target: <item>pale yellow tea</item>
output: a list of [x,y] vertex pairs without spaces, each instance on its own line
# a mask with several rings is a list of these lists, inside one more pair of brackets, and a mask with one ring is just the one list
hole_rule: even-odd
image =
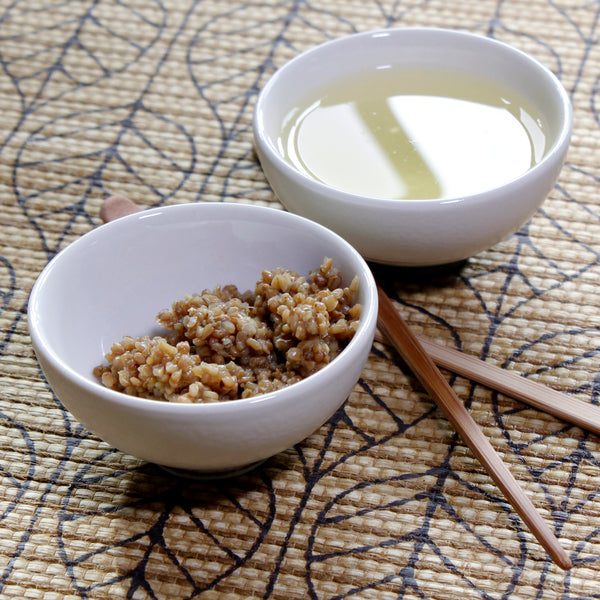
[[513,90],[501,87],[488,80],[457,71],[426,69],[383,68],[348,79],[335,82],[308,98],[287,115],[278,144],[286,159],[302,172],[328,185],[358,194],[390,199],[412,198],[420,199],[457,197],[486,190],[517,178],[543,157],[547,143],[547,127],[540,115]]

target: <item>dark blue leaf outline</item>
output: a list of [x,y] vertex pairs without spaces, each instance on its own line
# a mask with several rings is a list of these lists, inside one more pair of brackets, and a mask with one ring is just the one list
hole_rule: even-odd
[[[76,89],[93,86],[102,80],[127,69],[138,60],[156,43],[165,27],[167,15],[166,9],[160,0],[150,0],[150,2],[161,9],[162,21],[158,23],[152,23],[151,26],[156,28],[156,35],[143,47],[118,34],[110,28],[103,25],[94,15],[94,10],[99,4],[99,0],[87,0],[89,7],[81,14],[68,20],[74,27],[74,33],[64,39],[62,44],[56,47],[62,48],[55,61],[46,69],[46,75],[41,86],[29,104],[26,94],[22,91],[19,78],[11,73],[11,62],[2,51],[1,43],[15,38],[15,36],[0,36],[0,64],[3,70],[12,82],[21,101],[23,115],[18,125],[33,112],[49,102],[57,100]],[[138,52],[137,58],[119,69],[112,69],[102,66],[102,75],[91,81],[85,82],[77,81],[66,72],[62,61],[70,48],[79,47],[83,50],[99,64],[99,62],[81,41],[80,36],[84,26],[88,22],[99,26],[116,38],[121,40],[134,47]],[[56,72],[63,72],[74,84],[72,89],[38,103],[46,86]],[[0,32],[3,25],[11,19],[11,11],[23,4],[27,4],[29,0],[14,0],[0,16]],[[56,29],[56,26],[41,25],[41,29]],[[148,22],[137,10],[132,9],[133,13]],[[44,13],[46,8],[26,12]],[[74,0],[66,0],[64,4],[75,4]],[[126,1],[119,1],[120,5],[125,5]]]
[[[144,107],[143,99],[124,107],[98,109],[89,111],[89,115],[108,114],[124,108],[128,113],[118,120],[88,128],[87,131],[93,131],[111,125],[118,129],[114,140],[101,150],[95,150],[78,156],[97,160],[97,166],[92,173],[78,179],[62,183],[51,189],[43,189],[25,195],[18,184],[17,178],[21,169],[45,167],[72,159],[73,157],[55,159],[49,158],[39,162],[24,161],[22,157],[29,145],[41,140],[55,139],[57,144],[62,142],[62,138],[67,139],[74,132],[49,136],[44,135],[45,128],[63,120],[71,119],[74,115],[53,119],[30,134],[20,149],[15,160],[12,176],[13,189],[18,201],[32,226],[41,238],[44,248],[49,260],[59,249],[74,220],[84,218],[92,228],[95,224],[95,219],[86,210],[86,202],[99,189],[105,197],[110,194],[104,183],[103,172],[111,161],[118,160],[131,175],[137,178],[141,189],[146,188],[148,195],[157,198],[155,205],[162,204],[182,187],[194,170],[196,159],[195,141],[184,127]],[[171,162],[163,151],[151,145],[143,132],[135,126],[135,117],[144,111],[156,118],[174,125],[188,143],[190,150],[190,165],[185,167],[171,163],[181,175],[179,183],[165,194],[150,184],[140,179],[119,152],[119,147],[125,134],[132,133],[161,155],[167,162]],[[31,216],[28,212],[27,202],[49,193],[59,195],[65,188],[78,183],[85,183],[86,188],[83,196],[74,203],[54,211],[44,212],[37,216]],[[70,214],[68,222],[54,247],[50,247],[46,240],[43,227],[38,221],[53,214]]]
[[[193,58],[195,48],[201,46],[203,41],[202,35],[216,22],[236,14],[267,6],[273,10],[272,5],[263,3],[251,3],[225,11],[207,22],[197,30],[187,49],[186,59],[190,76],[201,98],[208,104],[221,131],[221,145],[197,194],[197,200],[201,200],[217,167],[227,155],[230,145],[249,130],[250,126],[244,123],[243,117],[252,106],[253,101],[270,75],[277,67],[274,60],[275,54],[279,47],[294,47],[286,37],[286,33],[294,21],[300,21],[308,27],[319,30],[325,37],[330,38],[330,34],[302,17],[300,9],[305,8],[317,14],[326,14],[337,19],[356,31],[355,27],[341,15],[330,11],[314,8],[308,0],[282,0],[276,4],[284,9],[280,16],[276,16],[267,23],[280,23],[279,31],[273,38],[260,44],[268,49],[261,63],[249,68],[247,72],[256,72],[253,83],[243,92],[243,101],[238,113],[229,126],[218,113],[221,102],[211,102],[206,90],[216,83],[224,83],[235,78],[240,72],[232,73],[228,78],[217,81],[203,82],[199,80],[194,71],[196,65],[215,61],[214,57],[198,62]],[[223,186],[222,201],[228,197],[228,183],[234,172],[240,169],[257,168],[253,152],[251,148],[229,171]],[[234,33],[242,37],[248,30],[264,26],[264,21],[258,24],[244,25]],[[235,196],[241,195],[236,191]]]
[[[223,545],[198,516],[194,513],[198,500],[194,501],[194,483],[183,479],[166,477],[163,491],[149,497],[133,500],[129,503],[83,513],[74,513],[69,505],[72,495],[79,487],[130,474],[129,470],[116,470],[107,475],[96,475],[93,469],[117,451],[111,450],[93,459],[76,474],[70,487],[62,502],[62,509],[59,516],[58,541],[60,558],[66,567],[73,587],[82,599],[88,600],[96,589],[103,588],[118,582],[130,581],[126,598],[133,598],[138,590],[143,589],[150,599],[158,600],[146,573],[148,561],[154,550],[158,547],[168,556],[179,573],[185,578],[192,590],[188,596],[178,600],[191,600],[205,591],[212,589],[238,569],[256,553],[274,521],[277,500],[271,481],[262,468],[244,477],[253,490],[258,482],[263,486],[268,503],[264,508],[265,516],[262,520],[236,500],[235,489],[239,484],[239,479],[232,484],[227,482],[199,484],[203,487],[209,486],[214,496],[223,498],[257,527],[257,536],[242,555]],[[74,559],[69,558],[65,541],[64,524],[95,515],[117,514],[125,508],[142,508],[149,503],[162,505],[162,509],[149,529],[124,538],[109,545],[83,554]],[[180,561],[175,553],[170,549],[163,533],[168,526],[169,519],[175,507],[180,507],[201,532],[208,536],[217,547],[231,558],[231,564],[210,581],[197,581],[193,574]],[[142,539],[148,539],[147,546],[141,559],[133,569],[98,583],[83,585],[78,582],[75,568],[96,556]],[[148,472],[156,469],[153,465],[141,464],[132,470]]]
[[[16,569],[19,558],[25,549],[28,542],[35,530],[37,523],[43,514],[43,510],[52,493],[54,492],[62,474],[71,459],[73,452],[78,445],[80,441],[73,438],[67,438],[67,444],[64,453],[59,459],[59,464],[49,475],[48,480],[42,488],[43,491],[30,519],[29,524],[23,531],[16,551],[11,557],[0,578],[0,594],[2,593],[13,571]],[[30,466],[28,485],[33,479],[35,463],[35,457]],[[35,455],[35,451],[32,445],[29,450]]]
[[[144,99],[158,75],[170,54],[174,45],[185,27],[199,0],[194,0],[185,15],[183,21],[164,54],[157,63],[155,72],[151,75],[135,101],[129,103],[125,106],[129,111],[128,116],[120,120],[121,131],[117,138],[111,145],[98,155],[102,159],[99,166],[90,177],[83,179],[88,181],[87,189],[82,198],[71,205],[59,211],[70,215],[66,226],[55,247],[48,247],[43,230],[33,217],[27,214],[27,201],[31,196],[26,196],[22,194],[17,182],[19,168],[35,166],[30,163],[22,162],[21,158],[30,143],[34,143],[37,137],[41,135],[46,126],[59,120],[71,118],[76,115],[70,114],[59,117],[40,127],[29,136],[20,148],[13,167],[12,180],[13,190],[18,202],[34,229],[39,235],[49,259],[59,250],[64,237],[73,223],[78,218],[84,218],[92,227],[95,223],[94,218],[86,212],[85,207],[87,201],[94,190],[98,188],[105,191],[102,179],[102,172],[108,162],[115,157],[119,158],[118,147],[121,139],[126,132],[132,132],[139,137],[143,137],[143,133],[135,127],[134,118],[138,112],[145,111],[157,118],[167,121],[176,126],[187,140],[190,148],[190,166],[180,170],[182,178],[178,185],[167,194],[163,194],[153,187],[151,191],[159,198],[152,205],[160,205],[179,190],[194,170],[196,162],[196,151],[193,136],[187,132],[183,126],[164,116],[156,113],[145,106]],[[89,112],[108,112],[124,107],[112,107]],[[59,186],[54,192],[61,191]],[[122,161],[126,167],[126,162]]]
[[[328,600],[339,600],[368,590],[372,590],[385,583],[400,581],[399,595],[409,589],[421,597],[425,598],[414,578],[414,570],[423,546],[429,547],[438,557],[447,568],[470,588],[479,592],[484,600],[494,600],[491,596],[480,590],[445,556],[428,533],[435,513],[439,508],[463,528],[489,551],[511,568],[512,574],[502,598],[509,599],[522,574],[527,555],[527,542],[518,518],[504,499],[466,481],[458,476],[451,470],[449,463],[457,441],[455,436],[444,462],[439,466],[418,474],[410,473],[369,481],[363,481],[339,493],[329,501],[319,513],[313,524],[306,551],[307,571],[306,577],[311,599],[315,600],[319,598],[311,579],[310,569],[313,564],[347,555],[359,556],[378,547],[392,547],[403,542],[413,542],[414,549],[403,568],[378,580],[353,589],[345,594],[332,597]],[[427,501],[424,523],[401,537],[385,540],[378,545],[371,545],[342,550],[326,554],[315,554],[314,547],[320,527],[383,510],[401,506],[414,501]],[[471,491],[483,496],[500,507],[517,530],[521,552],[517,563],[512,564],[500,549],[494,547],[483,537],[477,534],[468,523],[461,518],[445,497],[443,491],[448,478],[453,479]],[[354,514],[330,517],[326,515],[346,496],[356,491],[396,481],[406,481],[412,479],[419,479],[426,476],[433,476],[436,482],[426,490],[418,491],[410,498],[399,500],[392,500],[385,505],[372,508],[357,509]]]

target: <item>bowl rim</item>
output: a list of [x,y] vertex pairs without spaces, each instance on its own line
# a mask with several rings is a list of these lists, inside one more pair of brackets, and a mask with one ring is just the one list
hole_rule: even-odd
[[[183,413],[200,411],[208,415],[231,411],[256,404],[277,403],[291,387],[299,394],[304,386],[308,389],[314,384],[315,378],[323,379],[331,369],[336,369],[348,350],[353,353],[358,351],[357,347],[367,343],[372,344],[377,317],[378,303],[375,279],[367,263],[354,247],[339,235],[319,223],[287,211],[266,206],[229,202],[193,202],[149,208],[101,225],[85,233],[60,251],[47,263],[38,276],[29,295],[27,310],[27,323],[36,358],[38,354],[65,378],[84,391],[111,403],[143,410],[147,413],[176,411]],[[351,256],[359,267],[358,277],[366,295],[363,305],[371,310],[361,310],[358,329],[348,344],[332,361],[316,372],[298,382],[286,386],[278,390],[250,397],[209,403],[178,403],[138,397],[108,388],[77,371],[58,357],[51,344],[43,335],[38,325],[40,300],[43,296],[45,282],[51,277],[54,266],[78,251],[80,245],[89,243],[112,229],[125,227],[129,224],[138,223],[149,216],[163,213],[217,211],[239,211],[244,214],[267,212],[271,215],[279,213],[275,218],[296,222],[332,239]]]
[[[257,97],[254,109],[252,125],[255,143],[259,152],[264,152],[276,166],[277,170],[284,172],[288,177],[321,197],[328,196],[330,201],[345,205],[363,206],[367,202],[370,209],[376,210],[380,208],[389,210],[393,207],[406,207],[422,211],[425,205],[429,208],[451,204],[459,204],[478,203],[491,193],[510,193],[511,187],[518,188],[522,180],[534,176],[541,170],[565,153],[569,145],[573,126],[573,108],[566,89],[558,78],[550,69],[537,59],[516,47],[495,38],[462,30],[440,27],[407,26],[378,29],[349,34],[328,40],[299,53],[277,69],[261,89]],[[539,161],[520,175],[500,185],[470,194],[433,198],[416,199],[406,198],[383,198],[358,194],[328,185],[301,172],[288,163],[279,152],[266,132],[265,121],[266,117],[262,107],[272,90],[277,86],[282,74],[320,53],[341,44],[359,43],[366,38],[395,37],[404,37],[408,35],[427,35],[450,39],[460,38],[473,43],[494,47],[535,69],[546,78],[556,92],[564,116],[556,136],[552,144]]]

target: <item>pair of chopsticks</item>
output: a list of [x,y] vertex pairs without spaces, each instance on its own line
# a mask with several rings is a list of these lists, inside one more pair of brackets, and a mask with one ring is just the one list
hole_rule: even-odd
[[[378,326],[381,333],[387,338],[433,398],[468,446],[483,465],[493,480],[553,560],[563,569],[571,569],[571,560],[554,535],[485,436],[438,369],[435,363],[459,374],[581,426],[600,434],[600,408],[582,402],[452,349],[444,347],[424,338],[419,338],[411,332],[384,291],[378,286],[379,304]],[[106,199],[101,209],[101,218],[105,223],[142,209],[124,196],[113,196]]]
[[[379,307],[378,328],[398,352],[409,368],[436,402],[463,440],[482,464],[518,514],[555,563],[561,568],[567,570],[572,567],[572,562],[565,550],[561,547],[557,539],[486,437],[436,366],[434,359],[442,366],[463,375],[471,376],[493,388],[497,388],[495,377],[501,380],[502,391],[508,395],[516,395],[540,408],[547,408],[537,389],[538,385],[519,376],[505,377],[510,374],[481,361],[466,356],[425,340],[421,341],[408,327],[385,292],[378,285]],[[564,418],[574,416],[570,409],[564,410],[557,405],[558,395],[561,401],[568,397],[556,392],[551,398],[550,406],[556,415],[558,411]],[[584,411],[585,403],[573,400],[580,411],[584,412],[598,425],[598,409],[590,405],[589,410]],[[505,374],[500,378],[498,372]]]
[[[417,339],[437,366],[472,380],[501,393],[591,432],[600,435],[600,406],[592,405],[541,384],[464,353],[458,350],[441,345],[426,337],[417,335]],[[377,332],[375,338],[379,342],[391,344],[384,336]]]

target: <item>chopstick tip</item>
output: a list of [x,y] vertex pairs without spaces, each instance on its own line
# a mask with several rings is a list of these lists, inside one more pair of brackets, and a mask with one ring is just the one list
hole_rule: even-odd
[[568,571],[572,569],[573,565],[572,561],[565,550],[561,547],[560,550],[555,553],[555,556],[552,557],[555,563],[563,570]]

